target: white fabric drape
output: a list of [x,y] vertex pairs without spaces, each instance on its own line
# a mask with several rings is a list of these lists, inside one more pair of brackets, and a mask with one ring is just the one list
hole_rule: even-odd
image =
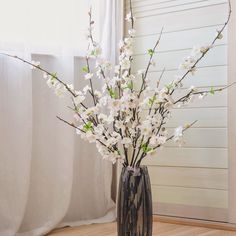
[[[57,114],[68,120],[72,118],[70,113],[65,107],[69,103],[68,99],[58,99],[47,86],[39,71],[32,71],[28,66],[13,59],[0,56],[0,190],[0,235],[9,236],[33,236],[44,235],[55,227],[62,226],[73,226],[82,224],[108,222],[115,219],[115,206],[111,198],[111,188],[112,164],[102,160],[94,146],[80,140],[71,128],[56,119]],[[55,72],[68,83],[74,83],[81,87],[80,73],[83,59],[74,57],[73,53],[64,52],[60,51],[56,56],[42,55],[33,55],[25,46],[20,48],[14,44],[8,47],[1,45],[1,49],[9,53],[18,55],[27,59],[39,61],[50,71]],[[106,0],[105,15],[103,35],[114,35],[108,40],[103,38],[106,59],[115,59],[115,52],[111,49],[115,47],[117,37],[115,29],[116,23],[108,24],[113,19],[117,1]],[[113,2],[113,13],[110,14],[109,2]]]

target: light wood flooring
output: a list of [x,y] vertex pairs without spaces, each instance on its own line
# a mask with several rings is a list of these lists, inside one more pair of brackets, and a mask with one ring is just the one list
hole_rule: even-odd
[[[201,227],[187,226],[175,224],[156,222],[154,222],[153,231],[154,229],[153,236],[236,236],[236,232],[230,231],[226,231]],[[48,236],[116,236],[116,224],[114,223],[111,223],[107,224],[97,224],[85,226],[76,227],[72,228],[66,228],[57,230],[49,234]]]

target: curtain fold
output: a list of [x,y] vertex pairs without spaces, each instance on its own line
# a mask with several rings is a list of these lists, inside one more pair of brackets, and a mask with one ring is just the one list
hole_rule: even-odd
[[[115,205],[111,198],[112,164],[102,160],[94,146],[81,140],[75,133],[72,128],[59,121],[56,117],[58,115],[68,120],[72,120],[72,114],[65,108],[70,103],[69,98],[59,100],[46,85],[41,72],[31,69],[26,65],[14,59],[0,56],[0,190],[0,235],[9,236],[37,236],[44,235],[56,227],[67,226],[75,226],[83,224],[108,222],[116,219]],[[75,57],[74,51],[64,50],[58,50],[54,56],[42,53],[32,54],[32,50],[23,45],[0,45],[0,50],[31,60],[38,61],[51,72],[56,72],[66,83],[73,83],[78,87],[83,86],[81,71],[83,64],[83,58]],[[118,34],[115,29],[120,27],[117,20],[113,21],[114,13],[117,18],[118,1],[101,0],[101,4],[105,4],[103,9],[106,13],[103,25],[102,35],[112,35],[112,37],[106,37],[102,39],[102,45],[105,57],[115,63],[116,47]]]

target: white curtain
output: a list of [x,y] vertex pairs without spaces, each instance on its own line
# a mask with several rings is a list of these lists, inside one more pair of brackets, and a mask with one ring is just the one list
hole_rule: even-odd
[[[83,224],[105,222],[115,220],[115,205],[111,198],[112,164],[102,160],[93,145],[84,142],[79,139],[72,128],[57,120],[56,115],[59,115],[66,119],[71,120],[72,116],[66,107],[69,103],[68,99],[58,99],[48,87],[42,77],[42,73],[38,71],[33,71],[26,65],[14,59],[0,56],[0,235],[7,236],[33,236],[44,235],[54,228],[64,226],[73,226]],[[74,51],[58,49],[56,54],[50,55],[43,53],[34,53],[28,47],[10,44],[1,44],[0,50],[23,57],[29,60],[40,61],[42,66],[53,72],[55,72],[68,83],[75,83],[79,88],[82,84],[80,76],[83,58],[75,56]],[[117,1],[106,0],[104,8],[106,15],[103,25],[103,35],[113,35],[109,44],[102,44],[108,59],[114,58],[114,52],[109,54],[117,41],[116,31],[109,24],[115,15],[109,13],[108,2],[113,2],[117,12]]]

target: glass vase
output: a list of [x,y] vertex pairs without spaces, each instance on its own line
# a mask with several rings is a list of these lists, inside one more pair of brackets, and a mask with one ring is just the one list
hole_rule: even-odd
[[152,236],[152,203],[151,186],[147,166],[141,166],[139,167],[123,167],[120,178],[119,187],[118,197],[117,212],[117,226],[118,236]]

